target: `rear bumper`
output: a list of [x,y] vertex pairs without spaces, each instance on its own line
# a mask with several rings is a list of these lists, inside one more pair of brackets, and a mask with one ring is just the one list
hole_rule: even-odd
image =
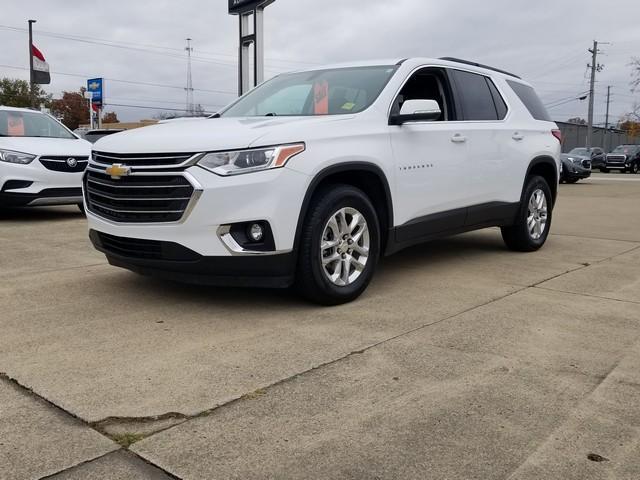
[[239,287],[252,287],[285,288],[291,286],[294,280],[295,258],[293,252],[281,254],[258,256],[203,256],[177,243],[161,241],[151,241],[125,237],[107,236],[95,230],[90,230],[89,236],[95,248],[105,254],[110,264],[140,274],[179,282],[203,285]]

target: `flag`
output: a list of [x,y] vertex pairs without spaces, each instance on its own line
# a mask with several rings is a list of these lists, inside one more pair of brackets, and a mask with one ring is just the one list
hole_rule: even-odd
[[37,49],[35,45],[31,46],[33,61],[33,69],[32,74],[33,82],[37,84],[50,84],[50,77],[49,66],[44,57],[42,53]]

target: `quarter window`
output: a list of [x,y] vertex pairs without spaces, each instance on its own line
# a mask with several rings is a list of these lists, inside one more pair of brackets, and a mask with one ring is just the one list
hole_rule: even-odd
[[497,120],[504,117],[506,113],[506,107],[505,105],[502,117],[499,116],[490,85],[485,76],[468,72],[453,70],[453,74],[462,106],[464,120],[470,121]]
[[525,84],[509,80],[507,82],[528,110],[534,119],[544,121],[552,121],[546,109],[537,95],[533,88]]

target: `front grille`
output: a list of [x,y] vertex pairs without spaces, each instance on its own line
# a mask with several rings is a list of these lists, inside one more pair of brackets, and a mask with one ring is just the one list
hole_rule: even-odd
[[582,160],[582,166],[585,168],[591,168],[591,161],[589,160]]
[[118,222],[129,223],[171,222],[178,221],[182,218],[188,206],[195,189],[182,174],[168,175],[137,175],[125,176],[115,180],[106,174],[88,170],[84,182],[87,206],[90,211],[104,218]]
[[180,166],[189,160],[195,153],[171,153],[137,154],[121,154],[93,151],[92,156],[93,163],[103,166],[108,166],[117,163],[133,167],[165,167]]
[[606,158],[607,162],[616,163],[624,163],[626,160],[626,156],[622,155],[615,155],[617,156],[612,155],[608,155]]
[[[44,156],[39,159],[40,163],[48,169],[52,171],[74,173],[82,172],[86,169],[88,162],[88,157],[84,156],[79,157],[61,156]],[[67,161],[71,158],[75,159],[76,163],[71,167]]]
[[90,237],[95,244],[101,248],[105,253],[130,258],[152,260],[177,261],[195,261],[201,258],[199,254],[181,245],[171,242],[122,237],[91,230]]

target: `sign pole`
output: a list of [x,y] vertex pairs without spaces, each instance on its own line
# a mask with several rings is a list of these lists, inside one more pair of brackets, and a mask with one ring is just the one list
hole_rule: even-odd
[[[229,0],[229,15],[239,15],[239,56],[238,79],[238,92],[240,96],[264,81],[264,8],[276,0]],[[250,71],[250,50],[253,45],[253,72]]]
[[35,83],[33,65],[33,38],[32,27],[33,23],[36,23],[36,20],[32,20],[28,20],[29,44],[29,60],[30,84],[30,103],[32,108],[36,108],[35,103]]

